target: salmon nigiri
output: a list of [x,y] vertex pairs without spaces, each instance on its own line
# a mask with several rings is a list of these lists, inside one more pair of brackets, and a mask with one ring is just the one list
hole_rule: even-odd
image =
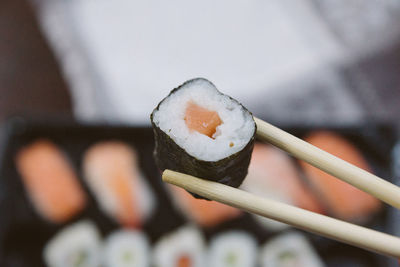
[[[323,213],[323,209],[313,192],[302,183],[298,171],[289,156],[282,151],[270,145],[260,143],[256,143],[253,152],[249,168],[249,172],[242,185],[243,189],[257,195],[274,199],[282,202],[300,207],[314,212]],[[273,223],[269,220],[258,216],[254,217],[271,230],[280,230],[283,225]]]
[[175,186],[169,186],[176,204],[180,207],[182,212],[191,220],[204,227],[212,227],[230,219],[237,217],[241,214],[241,211],[237,209],[218,202],[201,199],[197,199],[183,189]]
[[[304,162],[300,162],[308,178],[325,199],[333,214],[339,218],[352,221],[364,221],[370,215],[378,211],[381,206],[381,202],[372,196],[334,177]],[[334,133],[326,131],[320,131],[311,134],[305,138],[306,141],[338,157],[367,171],[372,172],[363,156],[356,147],[340,136]]]
[[62,223],[70,219],[84,208],[86,203],[86,196],[79,183],[74,170],[70,163],[57,146],[50,141],[44,139],[38,140],[22,149],[17,153],[16,160],[16,165],[26,189],[35,208],[43,217],[54,223]]
[[134,150],[124,143],[115,141],[109,141],[96,144],[89,148],[84,157],[83,166],[85,179],[104,212],[124,226],[129,227],[139,227],[150,214],[154,207],[154,199],[149,187],[141,173],[137,161],[137,156]]

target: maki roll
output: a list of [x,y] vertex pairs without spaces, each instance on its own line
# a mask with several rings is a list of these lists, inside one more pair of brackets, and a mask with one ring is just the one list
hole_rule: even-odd
[[85,207],[87,202],[86,195],[79,182],[73,166],[61,150],[55,144],[48,140],[44,139],[40,139],[19,150],[16,156],[16,166],[26,190],[35,209],[42,217],[53,223],[64,223],[72,218],[82,211]]
[[222,93],[208,80],[201,78],[197,78],[188,81],[170,92],[168,96],[161,101],[151,114],[151,120],[155,137],[155,150],[154,154],[157,165],[162,170],[169,169],[208,179],[232,186],[237,187],[241,184],[246,175],[251,156],[256,130],[256,125],[250,112],[237,101]]
[[205,246],[203,237],[200,231],[196,228],[192,226],[183,226],[177,230],[168,234],[160,239],[154,246],[153,257],[153,266],[158,267],[202,267],[206,266],[204,257],[205,255]]
[[65,228],[49,241],[45,246],[43,254],[45,263],[49,267],[67,267],[76,266],[95,267],[99,267],[101,262],[100,252],[101,246],[101,241],[99,232],[95,225],[89,221],[81,221]]
[[240,267],[244,266],[249,267],[256,266],[257,250],[257,244],[254,238],[248,234],[244,232],[240,231],[231,231],[226,233],[220,234],[211,240],[210,245],[208,251],[208,266],[219,267]]
[[125,227],[136,228],[141,227],[153,212],[156,204],[155,198],[145,178],[139,169],[137,155],[133,148],[126,144],[118,141],[103,141],[90,147],[84,156],[83,163],[84,177],[89,187],[94,194],[102,209],[105,213]]
[[104,267],[148,267],[150,263],[150,254],[149,243],[147,238],[142,232],[130,230],[118,230],[118,231],[111,233],[107,238],[105,242],[104,251]]
[[316,267],[321,267],[325,266],[312,246],[308,241],[302,234],[295,232],[290,232],[279,236],[268,242],[261,248],[260,255],[260,267],[295,267],[299,266]]

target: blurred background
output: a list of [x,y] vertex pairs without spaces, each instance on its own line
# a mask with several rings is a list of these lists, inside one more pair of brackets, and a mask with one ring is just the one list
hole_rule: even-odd
[[226,1],[194,3],[179,1],[171,3],[128,1],[39,1],[3,0],[1,6],[1,117],[18,112],[72,112],[76,118],[87,121],[100,120],[114,122],[149,124],[148,116],[161,97],[183,81],[195,77],[207,77],[223,91],[239,99],[256,114],[265,114],[273,120],[296,122],[334,121],[346,123],[374,119],[395,121],[399,113],[399,36],[400,4],[396,1],[295,1],[274,1],[266,3],[255,1],[248,3]]
[[[182,82],[195,77],[204,77],[210,80],[223,92],[239,100],[253,113],[302,137],[315,130],[326,129],[340,135],[357,147],[375,173],[381,174],[391,181],[396,182],[396,168],[400,158],[394,151],[400,125],[400,1],[359,0],[239,1],[191,1],[65,0],[1,0],[0,5],[0,117],[2,132],[0,173],[13,176],[18,180],[20,171],[8,170],[4,163],[13,162],[16,151],[38,137],[47,137],[63,148],[78,170],[81,166],[81,152],[96,141],[109,138],[129,140],[128,136],[138,135],[137,143],[149,143],[149,147],[139,149],[145,159],[151,161],[152,140],[140,137],[151,132],[149,115],[161,99]],[[320,266],[368,266],[363,257],[374,266],[387,266],[395,262],[358,251],[341,253],[350,248],[327,244],[315,237],[307,237],[317,251]],[[13,220],[3,222],[0,247],[4,266],[29,266],[28,261],[43,264],[41,256],[22,253],[20,240],[9,234]],[[393,226],[398,220],[398,214],[386,206],[365,225],[385,231],[400,234],[400,230]],[[150,226],[146,230],[152,245],[165,235],[183,223],[178,220],[167,229],[158,232]],[[8,188],[10,181],[3,183],[3,199],[23,198]],[[225,227],[212,230],[202,229],[207,244]],[[263,238],[257,240],[259,246],[277,234],[275,230],[264,231]],[[42,245],[67,224],[62,224],[43,236]],[[78,121],[81,128],[67,124],[60,126],[60,118]],[[110,222],[110,226],[98,226],[103,235],[118,227]],[[161,185],[153,181],[162,197],[170,199]],[[10,118],[23,120],[14,128],[10,127]],[[97,134],[89,125],[95,125],[108,134]],[[242,229],[240,220],[227,228]],[[155,166],[143,160],[139,163],[151,169]],[[157,173],[147,174],[150,180],[159,178]],[[5,247],[5,239],[16,246]],[[274,265],[275,266],[315,266],[301,265]],[[39,220],[39,228],[47,223]]]

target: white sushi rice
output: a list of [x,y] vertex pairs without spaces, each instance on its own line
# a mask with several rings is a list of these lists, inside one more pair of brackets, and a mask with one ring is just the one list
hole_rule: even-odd
[[321,267],[325,266],[320,258],[311,245],[305,237],[305,236],[297,232],[290,232],[285,234],[281,235],[270,241],[262,247],[260,254],[260,263],[261,267],[287,267],[298,266],[317,267]]
[[150,266],[150,251],[148,239],[146,237],[142,232],[130,230],[120,230],[115,232],[114,232],[108,236],[105,242],[103,257],[104,257],[104,267],[146,267]]
[[208,251],[208,266],[217,267],[244,267],[242,266],[251,267],[256,266],[257,252],[257,244],[254,238],[248,234],[242,231],[231,231],[226,233],[220,234],[213,239],[211,241]]
[[81,221],[65,228],[58,233],[46,244],[43,253],[44,260],[47,266],[52,267],[96,267],[100,266],[101,259],[100,255],[101,243],[100,235],[95,225],[89,221]]
[[191,263],[190,267],[202,267],[206,266],[204,260],[205,246],[203,236],[197,228],[193,226],[185,226],[163,237],[155,244],[153,252],[153,265],[156,267],[176,267],[178,262],[181,257],[187,257]]
[[[251,172],[251,167],[249,173],[245,180],[243,182],[240,188],[255,195],[271,199],[280,202],[285,203],[290,205],[294,205],[289,197],[285,196],[280,192],[274,191],[274,186],[268,186],[268,179],[264,179],[262,182],[260,179],[265,178],[260,176],[253,176]],[[290,228],[290,225],[258,215],[252,213],[251,215],[259,225],[270,231],[276,232],[277,231],[281,231],[285,229]]]
[[[233,100],[226,95],[221,94],[211,83],[203,79],[198,79],[186,84],[162,102],[158,110],[154,112],[153,121],[158,127],[168,135],[181,147],[190,155],[198,159],[208,161],[216,161],[229,156],[243,149],[252,137],[255,129],[255,124],[250,113],[245,110],[239,103]],[[217,127],[216,132],[212,138],[209,137],[196,131],[190,131],[187,127],[184,119],[187,105],[191,101],[206,109],[217,112],[223,123]]]
[[151,189],[147,178],[140,170],[139,172],[139,177],[138,182],[140,189],[141,190],[137,190],[138,198],[137,196],[138,206],[141,211],[142,211],[143,221],[145,221],[152,215],[155,210],[157,203],[154,194]]

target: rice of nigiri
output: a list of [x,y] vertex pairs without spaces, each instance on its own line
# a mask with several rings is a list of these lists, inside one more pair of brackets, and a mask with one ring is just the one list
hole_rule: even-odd
[[74,169],[69,161],[63,153],[55,144],[48,140],[44,139],[40,139],[26,146],[18,151],[16,158],[16,167],[21,176],[23,183],[33,205],[36,210],[41,216],[54,223],[61,223],[65,222],[83,210],[86,204],[86,197],[85,193],[81,187]]
[[119,230],[110,234],[105,241],[103,259],[104,257],[104,267],[146,267],[150,266],[150,249],[148,240],[144,233],[139,231],[129,230]]
[[68,267],[75,266],[96,267],[100,266],[101,260],[101,241],[99,232],[94,224],[89,221],[83,221],[67,226],[54,236],[45,246],[43,253],[44,261],[48,267]]
[[156,267],[204,267],[205,261],[205,245],[203,237],[200,231],[195,226],[184,226],[170,233],[163,237],[154,245],[153,254],[153,265]]
[[245,232],[235,230],[237,231],[231,231],[224,233],[219,234],[211,240],[209,245],[207,258],[208,262],[207,266],[220,267],[240,267],[244,266],[249,267],[256,266],[256,262],[258,249],[257,248],[257,244],[254,238]]
[[85,180],[96,197],[103,211],[122,225],[126,227],[140,227],[153,212],[156,203],[152,192],[145,178],[139,169],[137,155],[133,148],[124,143],[117,141],[105,141],[96,144],[90,147],[85,154],[83,162],[84,174]]

